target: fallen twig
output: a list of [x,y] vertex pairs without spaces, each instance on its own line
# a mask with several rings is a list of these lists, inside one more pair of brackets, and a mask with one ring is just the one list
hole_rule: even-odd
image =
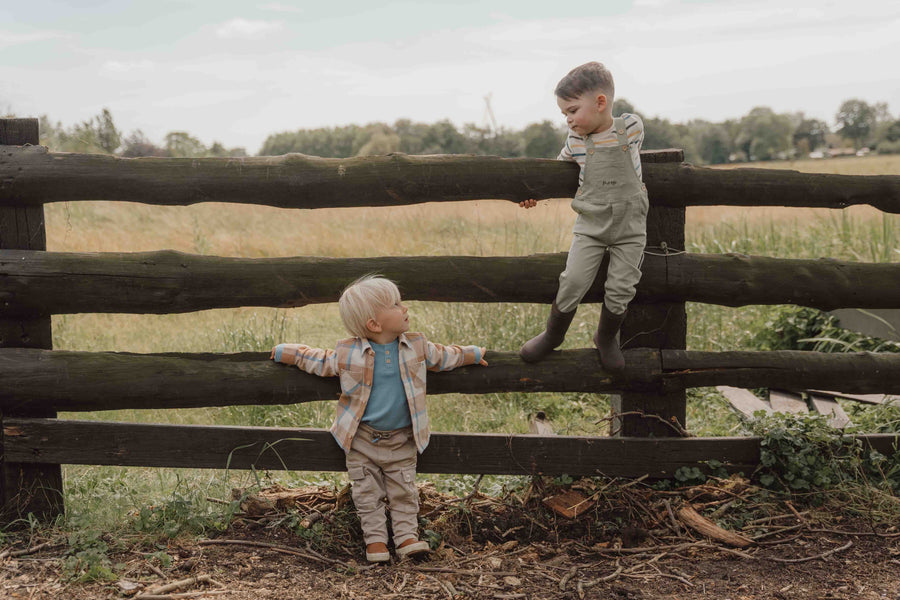
[[188,599],[195,598],[199,598],[207,596],[213,596],[229,594],[233,592],[226,590],[204,590],[200,591],[166,594],[146,594],[133,597],[133,600],[175,600],[183,598]]
[[35,553],[48,548],[51,548],[66,545],[62,542],[58,542],[48,541],[26,549],[14,550],[8,549],[0,552],[0,560],[9,557],[16,557],[23,556]]
[[151,588],[145,593],[134,596],[135,600],[148,600],[161,597],[163,598],[170,597],[170,593],[182,588],[200,583],[213,583],[209,575],[201,575],[180,580],[164,585]]
[[762,559],[783,563],[801,563],[819,559],[823,559],[830,555],[849,549],[853,544],[852,540],[843,546],[825,552],[817,555],[795,559],[786,559],[771,557],[759,557]]
[[851,541],[840,547],[818,554],[806,557],[791,559],[772,557],[751,555],[732,548],[718,547],[719,550],[725,552],[739,556],[743,558],[754,560],[767,560],[782,563],[801,563],[819,559],[823,559],[833,554],[846,550],[852,546],[853,542]]
[[839,535],[863,537],[864,536],[870,536],[884,538],[891,538],[900,537],[900,532],[887,534],[876,532],[866,532],[846,531],[830,529],[806,529],[810,532],[827,533]]
[[507,571],[483,571],[456,569],[447,567],[438,567],[415,566],[411,567],[404,567],[411,571],[443,573],[477,576],[487,575],[496,576],[516,576],[517,572]]
[[242,545],[266,548],[274,551],[298,556],[323,563],[343,566],[348,569],[361,570],[367,570],[372,566],[354,566],[339,560],[300,551],[295,549],[274,544],[244,540],[226,539],[220,540],[200,540],[197,545]]
[[565,591],[566,584],[575,576],[576,576],[579,568],[578,566],[574,566],[566,572],[560,580],[558,586],[560,591]]

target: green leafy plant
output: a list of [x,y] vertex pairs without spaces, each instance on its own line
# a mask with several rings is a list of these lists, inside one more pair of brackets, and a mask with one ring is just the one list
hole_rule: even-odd
[[817,414],[784,414],[766,415],[760,410],[748,424],[752,433],[761,437],[760,464],[756,472],[759,483],[766,487],[798,491],[817,489],[828,489],[845,482],[863,483],[895,491],[900,490],[900,451],[890,457],[864,447],[862,441],[829,426],[827,417]]
[[69,547],[63,560],[62,567],[65,578],[75,582],[114,581],[118,578],[113,571],[113,564],[108,555],[109,547],[99,530],[79,530],[69,535],[68,540]]
[[803,350],[834,353],[866,351],[875,352],[900,352],[900,343],[871,337],[839,327],[837,317],[816,309],[801,307],[791,307],[782,311],[755,335],[751,343],[755,347],[762,350]]

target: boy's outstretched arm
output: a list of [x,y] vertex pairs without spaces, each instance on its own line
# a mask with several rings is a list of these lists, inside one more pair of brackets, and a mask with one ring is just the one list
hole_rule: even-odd
[[337,362],[337,356],[335,351],[316,348],[301,344],[279,344],[273,348],[270,357],[274,361],[295,366],[309,373],[323,377],[338,376],[339,372]]
[[425,360],[427,369],[431,371],[448,371],[465,365],[478,364],[482,366],[488,366],[487,362],[484,358],[486,351],[485,347],[472,346],[444,345],[427,342]]

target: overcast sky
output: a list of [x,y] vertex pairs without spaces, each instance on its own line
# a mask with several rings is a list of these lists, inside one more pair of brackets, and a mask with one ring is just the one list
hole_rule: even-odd
[[606,63],[615,75],[618,97],[627,99],[643,114],[683,122],[697,117],[715,121],[744,116],[754,106],[768,106],[779,112],[801,111],[831,124],[840,102],[852,98],[888,103],[892,115],[900,114],[900,0],[595,0],[591,2],[508,0],[386,2],[375,0],[312,1],[66,0],[0,0],[0,111],[23,116],[46,115],[69,126],[109,108],[123,132],[139,129],[158,144],[168,131],[186,130],[209,146],[214,140],[256,153],[267,135],[281,131],[406,118],[424,122],[485,123],[485,98],[489,93],[498,124],[515,129],[545,119],[562,122],[552,93],[556,83],[570,68],[593,59]]

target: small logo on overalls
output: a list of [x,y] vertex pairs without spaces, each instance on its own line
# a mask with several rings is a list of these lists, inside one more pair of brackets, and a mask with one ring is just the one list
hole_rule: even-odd
[[611,185],[617,185],[617,181],[615,180],[602,180],[600,184],[606,186]]

